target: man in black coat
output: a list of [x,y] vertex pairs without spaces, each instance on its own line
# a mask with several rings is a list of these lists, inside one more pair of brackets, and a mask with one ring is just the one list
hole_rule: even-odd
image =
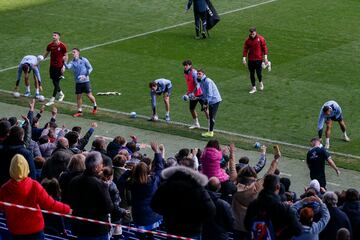
[[68,140],[64,137],[60,137],[57,142],[57,146],[56,148],[52,153],[51,157],[46,161],[43,167],[41,174],[41,179],[47,178],[51,179],[52,178],[56,178],[58,179],[61,173],[66,170],[72,156],[73,156],[73,151],[72,153],[69,149],[69,145]]
[[210,218],[214,218],[216,212],[216,208],[209,194],[204,187],[207,184],[208,180],[206,176],[188,167],[182,166],[175,166],[163,170],[162,177],[165,181],[164,183],[160,185],[154,195],[151,203],[151,207],[154,211],[163,216],[164,223],[168,233],[197,239],[201,237],[202,226],[205,221]]
[[338,197],[334,192],[329,191],[324,194],[323,199],[324,203],[325,203],[329,211],[330,215],[330,219],[328,223],[321,233],[320,231],[319,238],[321,240],[334,240],[336,239],[336,235],[339,229],[344,228],[348,229],[351,233],[351,225],[349,219],[346,214],[337,207]]
[[[9,171],[11,160],[15,154],[22,154],[27,161],[29,165],[30,172],[29,176],[33,179],[36,179],[36,171],[33,156],[31,152],[25,148],[24,141],[24,130],[18,126],[14,126],[9,129],[8,137],[0,144],[0,186],[6,182],[10,179]],[[4,126],[8,128],[8,123],[3,121]]]
[[232,231],[233,221],[234,223],[234,217],[232,212],[232,208],[230,204],[224,200],[220,198],[222,193],[219,193],[221,187],[221,183],[217,177],[210,177],[207,187],[209,195],[214,203],[216,208],[216,215],[212,218],[208,218],[205,222],[203,226],[202,233],[202,240],[210,240],[214,239],[221,240],[225,240],[229,239],[229,232]]
[[280,189],[280,181],[279,177],[275,175],[270,174],[265,176],[263,186],[263,190],[259,194],[258,198],[252,202],[250,204],[247,210],[246,215],[244,220],[244,224],[247,231],[251,232],[252,225],[254,221],[261,215],[260,212],[262,213],[266,212],[267,219],[268,217],[272,223],[276,239],[290,239],[291,237],[300,235],[302,231],[302,226],[298,220],[295,211],[288,205],[282,203],[278,194]]
[[[92,152],[87,155],[85,162],[86,169],[83,174],[74,178],[70,183],[70,194],[69,201],[73,211],[73,215],[103,221],[108,223],[108,218],[114,207],[108,190],[108,186],[98,177],[103,168],[103,163],[101,155],[99,152]],[[91,237],[95,237],[103,239],[109,239],[108,234],[110,229],[109,226],[81,221],[77,220],[73,220],[72,225],[72,230],[79,239]]]

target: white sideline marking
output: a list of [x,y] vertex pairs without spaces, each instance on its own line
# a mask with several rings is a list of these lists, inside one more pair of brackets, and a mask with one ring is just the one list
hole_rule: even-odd
[[280,172],[280,175],[287,176],[287,177],[291,177],[292,175],[293,174],[283,173],[285,172]]
[[[237,136],[244,138],[251,139],[255,141],[263,141],[268,142],[274,144],[280,144],[286,146],[304,149],[309,149],[310,147],[281,141],[270,139],[253,136],[228,131],[216,129],[215,133],[216,132],[222,133],[230,135]],[[106,108],[98,108],[99,111],[101,111],[119,114],[130,116],[130,113],[115,110]],[[329,151],[330,153],[345,157],[353,158],[358,159],[360,160],[360,156],[356,155],[348,154],[339,152]],[[170,124],[187,127],[191,126],[190,125],[185,123],[175,121],[171,121]],[[149,119],[149,116],[141,115],[137,114],[137,118],[145,119]],[[71,102],[65,101],[62,102],[63,103],[73,106],[77,106],[77,104]],[[0,93],[1,92],[9,94],[12,94],[12,91],[11,91],[0,89]],[[92,109],[92,106],[88,105],[83,105],[84,108],[87,108]],[[160,122],[164,122],[165,123],[166,121],[162,119],[157,120]],[[207,128],[202,127],[199,129],[206,130],[207,130]],[[60,102],[56,102],[57,104],[61,104],[62,103]],[[136,117],[132,120],[136,121]],[[45,98],[46,101],[49,98]],[[23,95],[22,98],[24,98]]]
[[329,185],[333,185],[339,187],[341,185],[336,183],[330,182],[329,181],[327,182]]
[[[82,51],[90,50],[95,48],[104,46],[109,45],[120,42],[136,38],[163,31],[175,28],[189,24],[195,22],[193,21],[189,21],[185,22],[173,25],[142,33],[122,38],[102,43],[87,47],[80,49]],[[274,2],[279,0],[270,0],[268,1],[263,2],[256,4],[255,4],[240,8],[224,12],[219,14],[220,16],[229,14],[245,10],[259,6]],[[18,67],[18,65],[10,67],[9,67],[2,69],[0,69],[0,73],[3,72],[14,69]],[[48,60],[48,57],[47,59],[44,60]]]

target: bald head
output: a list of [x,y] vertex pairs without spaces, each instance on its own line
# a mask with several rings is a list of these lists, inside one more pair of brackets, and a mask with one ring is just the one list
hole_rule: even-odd
[[67,148],[69,147],[69,143],[67,138],[63,137],[60,137],[57,142],[57,147]]
[[218,192],[220,190],[221,186],[220,180],[216,177],[211,177],[208,182],[208,189],[213,192]]

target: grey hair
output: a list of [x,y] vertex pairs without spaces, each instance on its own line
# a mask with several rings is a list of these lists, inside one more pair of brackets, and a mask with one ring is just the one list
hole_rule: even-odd
[[86,170],[92,172],[92,173],[96,173],[96,167],[103,163],[103,160],[101,155],[100,152],[94,151],[92,152],[91,152],[86,156],[85,163]]
[[338,197],[334,192],[330,191],[329,191],[324,194],[323,199],[324,203],[328,206],[336,207],[338,202]]

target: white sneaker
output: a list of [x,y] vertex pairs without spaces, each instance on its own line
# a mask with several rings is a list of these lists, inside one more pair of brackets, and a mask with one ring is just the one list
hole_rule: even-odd
[[325,149],[329,149],[330,148],[330,144],[328,143],[325,144]]
[[198,123],[194,123],[193,125],[189,126],[189,129],[196,129],[200,128],[200,124]]
[[59,95],[58,101],[60,101],[60,102],[64,100],[65,95],[64,94],[60,92]]
[[50,102],[48,102],[44,105],[49,106],[50,106],[54,104],[55,98],[53,97],[51,97],[49,101]]
[[257,87],[253,87],[249,92],[251,94],[255,93],[257,91],[256,88]]
[[264,90],[264,86],[262,82],[260,82],[260,88],[259,86],[260,91],[263,91]]
[[350,138],[346,135],[344,135],[343,140],[347,142],[350,142]]

